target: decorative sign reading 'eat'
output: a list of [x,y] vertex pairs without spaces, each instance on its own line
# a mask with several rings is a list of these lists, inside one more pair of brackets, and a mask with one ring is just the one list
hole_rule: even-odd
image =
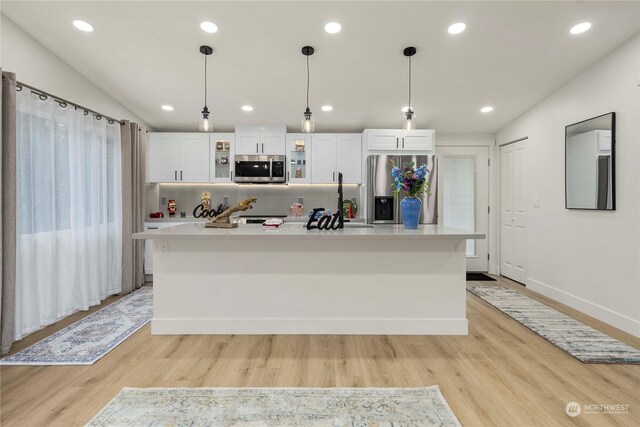
[[328,215],[324,215],[319,218],[317,217],[318,213],[326,211],[324,208],[314,208],[312,213],[308,221],[306,226],[307,230],[311,230],[315,229],[322,230],[336,230],[343,227],[343,223],[342,216],[342,212],[340,209],[336,214]]

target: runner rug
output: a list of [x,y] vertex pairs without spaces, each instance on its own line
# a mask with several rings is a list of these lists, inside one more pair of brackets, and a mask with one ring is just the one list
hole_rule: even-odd
[[306,426],[310,427],[329,426],[461,426],[449,407],[437,385],[424,388],[125,388],[89,422],[87,426],[155,426]]
[[0,360],[0,365],[92,365],[149,322],[152,316],[152,287],[148,286],[140,289],[99,310],[27,348],[15,354]]
[[467,283],[467,290],[512,318],[558,347],[583,363],[598,364],[640,364],[640,351],[570,317],[538,301],[512,289],[501,286],[481,286]]

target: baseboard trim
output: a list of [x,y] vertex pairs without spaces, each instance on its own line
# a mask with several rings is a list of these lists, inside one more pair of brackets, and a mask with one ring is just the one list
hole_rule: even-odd
[[640,338],[640,321],[638,321],[604,307],[569,293],[531,278],[527,278],[526,281],[527,288],[540,294],[550,298],[606,323],[623,331]]
[[153,318],[151,324],[151,335],[189,335],[208,334],[219,335],[242,334],[274,335],[279,334],[293,334],[314,335],[319,334],[342,335],[468,335],[468,323],[467,319],[331,319],[316,319],[294,318],[275,319],[271,318],[207,318],[189,319],[179,318],[175,319],[159,318]]

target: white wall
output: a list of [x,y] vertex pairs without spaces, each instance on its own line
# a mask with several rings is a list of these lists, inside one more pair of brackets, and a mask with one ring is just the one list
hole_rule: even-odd
[[0,65],[4,71],[8,71],[16,73],[17,80],[114,118],[119,119],[128,119],[146,127],[146,122],[129,110],[62,60],[3,15],[1,15],[0,31],[1,35]]
[[[527,287],[575,308],[603,321],[640,337],[640,147],[640,34],[631,39],[499,132],[496,141],[500,145],[527,136],[528,252]],[[566,210],[564,206],[564,133],[566,125],[609,112],[616,112],[616,211],[594,211]],[[533,209],[531,201],[534,196],[541,197],[541,206]]]

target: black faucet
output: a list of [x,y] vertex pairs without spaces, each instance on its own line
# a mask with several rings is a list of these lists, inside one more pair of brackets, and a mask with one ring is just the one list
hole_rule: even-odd
[[343,185],[342,187],[343,180],[343,176],[341,172],[338,173],[338,205],[336,214],[338,215],[338,229],[344,229],[344,218],[343,211],[344,207],[343,200]]

